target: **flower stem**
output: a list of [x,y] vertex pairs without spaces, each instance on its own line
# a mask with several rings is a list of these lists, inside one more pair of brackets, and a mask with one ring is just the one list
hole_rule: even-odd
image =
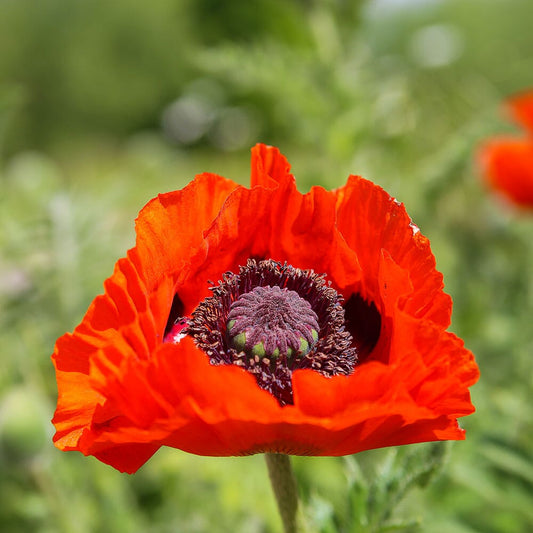
[[292,469],[289,456],[284,454],[272,453],[266,453],[265,458],[271,483],[283,524],[285,533],[297,533],[299,529],[297,522],[298,501],[297,486],[295,478]]

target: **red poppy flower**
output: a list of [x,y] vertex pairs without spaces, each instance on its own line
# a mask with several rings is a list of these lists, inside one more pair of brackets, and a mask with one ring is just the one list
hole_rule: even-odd
[[426,441],[465,438],[455,419],[473,412],[468,389],[478,378],[478,368],[462,341],[449,331],[452,299],[443,292],[442,276],[436,269],[428,241],[413,223],[402,205],[369,181],[352,175],[345,186],[332,192],[314,186],[307,195],[298,192],[288,163],[276,148],[258,145],[252,151],[251,189],[213,174],[202,174],[182,190],[160,195],[145,206],[138,216],[136,246],[117,262],[115,270],[77,328],[57,341],[54,355],[59,395],[54,421],[56,447],[92,455],[122,471],[134,472],[162,445],[201,455],[224,456],[272,452],[302,455],[345,455],[372,448]]
[[511,136],[501,136],[490,139],[483,144],[479,153],[480,166],[489,185],[517,206],[533,208],[533,91],[520,94],[508,100],[506,106],[508,112],[526,131],[526,135],[521,137]]

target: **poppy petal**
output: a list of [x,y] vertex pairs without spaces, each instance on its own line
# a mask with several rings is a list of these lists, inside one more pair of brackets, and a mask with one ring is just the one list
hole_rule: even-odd
[[260,186],[268,188],[276,188],[277,184],[287,180],[294,181],[294,177],[290,173],[290,165],[287,160],[276,147],[269,146],[262,144],[258,144],[251,150],[251,187]]
[[298,192],[292,179],[287,179],[274,189],[255,188],[251,189],[238,188],[228,197],[223,209],[212,225],[205,233],[206,254],[202,256],[203,264],[198,264],[189,279],[183,281],[181,292],[186,294],[199,286],[206,286],[207,280],[219,279],[224,271],[235,271],[251,257],[287,262],[298,268],[311,269],[319,273],[327,272],[329,278],[338,290],[343,291],[345,287],[354,286],[361,277],[357,258],[335,226],[335,196],[319,187],[314,187],[306,196]]
[[363,297],[373,301],[379,300],[379,293],[386,285],[387,280],[380,276],[378,270],[382,250],[386,250],[392,259],[399,267],[407,272],[412,286],[412,296],[404,301],[405,310],[418,318],[427,317],[445,327],[449,326],[451,313],[451,298],[442,291],[443,285],[442,274],[436,270],[435,260],[428,241],[420,232],[407,213],[403,205],[379,187],[368,181],[356,176],[350,176],[347,185],[337,190],[337,226],[351,249],[355,251],[364,275],[364,279],[361,289]]
[[152,456],[160,447],[156,445],[130,444],[125,444],[105,449],[93,454],[96,458],[104,463],[112,466],[121,472],[130,473],[136,472],[145,462],[149,460]]
[[238,187],[236,183],[216,175],[205,173],[196,177],[194,181],[182,190],[159,195],[148,203],[141,211],[136,221],[136,253],[149,291],[159,283],[159,278],[161,271],[178,278],[190,263],[190,259],[203,245],[203,234],[215,218],[230,193]]

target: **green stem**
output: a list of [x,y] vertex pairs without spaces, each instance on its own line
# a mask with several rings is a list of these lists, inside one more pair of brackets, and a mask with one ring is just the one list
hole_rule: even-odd
[[289,456],[284,454],[272,453],[266,453],[265,458],[271,483],[283,524],[285,533],[298,533],[297,519],[298,503],[297,484],[292,469]]

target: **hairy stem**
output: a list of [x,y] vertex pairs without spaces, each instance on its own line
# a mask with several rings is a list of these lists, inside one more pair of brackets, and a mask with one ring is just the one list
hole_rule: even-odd
[[297,484],[292,469],[289,456],[284,454],[272,453],[266,453],[265,458],[271,483],[283,524],[285,533],[298,533],[298,528],[297,519],[298,503]]

